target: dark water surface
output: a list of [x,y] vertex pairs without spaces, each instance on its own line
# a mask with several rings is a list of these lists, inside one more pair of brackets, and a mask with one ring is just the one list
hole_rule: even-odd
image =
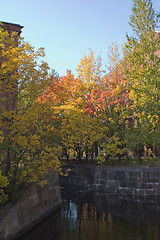
[[144,203],[143,199],[140,201],[136,201],[121,198],[117,196],[94,194],[79,195],[73,194],[72,196],[62,193],[62,209],[51,215],[44,221],[24,236],[17,240],[160,240],[160,203],[158,199],[156,204],[154,199],[150,199]]

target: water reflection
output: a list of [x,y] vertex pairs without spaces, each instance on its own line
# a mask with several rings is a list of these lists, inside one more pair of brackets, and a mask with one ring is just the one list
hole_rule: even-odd
[[93,194],[79,195],[74,194],[69,196],[68,193],[62,193],[62,212],[59,211],[34,229],[29,234],[18,240],[31,240],[35,239],[42,240],[109,240],[160,240],[160,213],[159,202],[156,206],[154,202],[136,202],[129,200],[122,199],[118,196],[98,195]]
[[155,206],[155,209],[151,208],[148,208],[148,203],[143,202],[139,203],[117,198],[114,196],[98,196],[94,195],[88,195],[84,197],[76,199],[63,201],[62,222],[62,228],[60,238],[60,240],[94,240],[92,239],[101,240],[160,240],[160,216],[159,207]]
[[59,209],[53,214],[52,214],[44,220],[38,225],[32,229],[26,234],[19,238],[15,240],[59,240],[60,231],[61,223],[61,209]]

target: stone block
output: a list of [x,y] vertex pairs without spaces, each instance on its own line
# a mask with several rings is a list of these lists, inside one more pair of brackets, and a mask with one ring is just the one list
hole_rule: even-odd
[[146,195],[157,195],[157,191],[154,189],[146,189],[145,192]]
[[0,240],[6,240],[14,236],[23,231],[27,228],[31,227],[41,219],[49,213],[59,207],[61,202],[60,192],[58,180],[58,176],[54,173],[53,174],[53,178],[49,177],[49,181],[54,180],[57,184],[58,185],[53,188],[48,188],[48,186],[42,188],[39,186],[35,184],[31,185],[22,195],[20,200],[15,204],[10,205],[6,206],[5,207],[0,213],[4,216],[0,218]]
[[131,189],[138,188],[138,186],[137,182],[128,182],[128,186],[127,184],[128,188],[133,188]]
[[125,171],[117,171],[116,174],[116,180],[125,181],[126,180]]
[[127,181],[125,182],[120,182],[120,187],[127,187]]

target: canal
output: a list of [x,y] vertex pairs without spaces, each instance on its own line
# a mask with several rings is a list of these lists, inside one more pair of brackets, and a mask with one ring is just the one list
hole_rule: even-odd
[[89,193],[90,194],[85,194],[73,192],[69,195],[68,192],[62,192],[62,209],[51,215],[40,224],[25,235],[17,240],[91,240],[160,240],[160,203],[159,199],[153,199],[151,198],[146,201],[143,199],[135,201],[135,200],[113,195]]

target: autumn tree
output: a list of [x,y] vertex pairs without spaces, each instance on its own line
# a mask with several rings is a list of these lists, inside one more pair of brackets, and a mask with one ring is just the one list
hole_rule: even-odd
[[[160,141],[159,143],[160,135],[159,137],[160,129],[160,101],[159,97],[160,91],[160,76],[159,72],[160,66],[160,56],[159,52],[160,46],[160,35],[157,31],[158,27],[159,27],[160,15],[156,13],[153,8],[151,0],[133,0],[132,14],[130,18],[130,25],[133,31],[133,36],[131,37],[127,36],[126,53],[125,57],[127,64],[126,70],[126,74],[129,85],[130,92],[129,95],[130,99],[134,102],[133,112],[135,112],[137,116],[138,122],[138,126],[135,128],[134,126],[128,133],[129,139],[130,137],[129,143],[133,146],[139,142],[139,146],[144,144],[144,150],[146,154],[150,150],[155,157],[157,149],[158,152]],[[133,136],[133,141],[131,141],[131,136]]]
[[[43,93],[49,79],[48,72],[49,67],[43,59],[45,55],[44,53],[44,49],[41,48],[36,51],[33,47],[15,34],[16,33],[9,34],[2,29],[0,29],[0,57],[1,61],[0,74],[0,153],[0,167],[2,176],[1,177],[4,183],[1,187],[9,185],[10,186],[17,187],[23,183],[38,182],[44,185],[45,181],[44,176],[50,171],[59,169],[59,162],[58,158],[60,151],[56,144],[50,141],[48,133],[50,132],[53,127],[48,123],[48,119],[51,113],[46,105],[42,105],[37,99]],[[15,40],[15,37],[18,41],[18,46]]]
[[[120,58],[120,52],[117,44],[113,43],[111,47],[109,47],[108,54],[108,68],[110,72],[102,78],[99,88],[97,102],[96,106],[98,103],[99,109],[97,106],[98,112],[97,110],[98,114],[101,114],[105,126],[108,127],[108,131],[104,140],[100,147],[99,158],[98,156],[99,161],[103,161],[108,160],[109,157],[115,157],[119,156],[120,159],[126,151],[125,144],[125,117],[127,109],[129,105],[127,88],[126,87],[127,80],[124,74],[123,67]],[[108,149],[115,149],[112,151]]]
[[[87,159],[89,154],[93,159],[93,153],[97,155],[100,148],[104,148],[104,143],[108,145],[115,140],[119,143],[112,143],[114,144],[118,144],[117,151],[114,151],[114,155],[123,155],[124,151],[123,140],[119,140],[122,136],[122,121],[124,123],[122,116],[122,110],[127,103],[127,94],[125,91],[125,85],[126,81],[120,73],[115,75],[115,72],[102,78],[104,72],[101,69],[101,58],[95,58],[94,53],[91,51],[87,57],[85,54],[77,68],[78,74],[77,80],[78,84],[75,89],[75,81],[73,88],[79,93],[77,98],[77,93],[71,97],[67,105],[65,104],[61,105],[60,108],[65,110],[64,119],[62,120],[61,131],[62,142],[65,147],[66,151],[74,153],[80,160],[84,151]],[[119,136],[115,137],[114,135],[115,131],[119,133]],[[73,81],[68,81],[68,87],[72,82]],[[112,156],[113,152],[107,154]],[[113,141],[108,140],[112,137]],[[67,90],[65,96],[67,96]]]
[[90,92],[92,90],[90,89],[95,89],[98,84],[100,83],[102,75],[103,72],[101,68],[102,66],[102,61],[100,56],[96,58],[94,52],[90,50],[88,56],[84,55],[80,62],[80,63],[77,68],[77,71],[78,77],[81,81],[85,88],[86,93]]
[[107,133],[108,128],[104,126],[103,121],[103,119],[99,117],[94,117],[90,114],[89,113],[85,113],[82,111],[73,110],[68,112],[62,122],[61,131],[62,142],[68,154],[69,155],[73,158],[77,158],[81,161],[83,154],[84,153],[85,153],[85,157],[88,161],[89,154],[93,159],[93,154],[95,151],[95,149],[92,149],[96,146],[94,144],[102,142],[105,138]]

